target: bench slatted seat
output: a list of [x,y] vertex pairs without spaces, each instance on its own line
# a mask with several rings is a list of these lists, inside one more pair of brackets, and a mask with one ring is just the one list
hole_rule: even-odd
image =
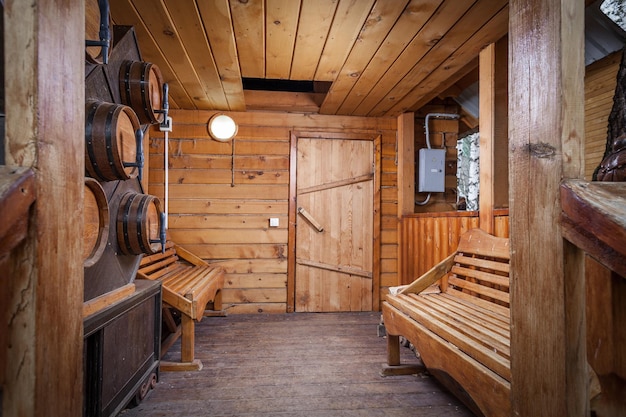
[[[219,266],[209,264],[197,256],[169,240],[163,253],[159,252],[142,258],[137,275],[141,279],[160,280],[162,284],[163,316],[165,324],[171,333],[162,343],[162,356],[177,339],[181,337],[181,363],[161,361],[161,370],[193,370],[202,368],[202,363],[195,358],[194,350],[195,336],[194,320],[200,322],[205,314],[208,305],[212,302],[212,309],[222,316],[221,292],[224,281],[224,270]],[[180,324],[176,324],[170,310],[172,308],[180,312]]]
[[405,366],[400,363],[399,337],[403,336],[415,346],[426,368],[477,415],[492,416],[510,415],[510,319],[509,296],[509,239],[494,237],[479,229],[473,229],[462,235],[456,252],[445,259],[409,285],[391,289],[382,307],[384,324],[387,332],[388,351],[387,364],[382,370],[382,375],[395,375],[416,372],[416,366]]

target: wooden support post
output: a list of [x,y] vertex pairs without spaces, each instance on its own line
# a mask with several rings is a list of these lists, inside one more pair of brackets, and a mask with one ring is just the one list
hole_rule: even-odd
[[493,201],[495,209],[504,208],[509,208],[508,156],[508,56],[508,36],[506,36],[495,43],[495,82],[494,127],[493,178],[494,196]]
[[404,113],[399,116],[397,121],[398,129],[397,137],[396,154],[398,178],[398,217],[401,218],[404,214],[413,214],[415,203],[415,158],[414,154],[415,142],[415,130],[414,113]]
[[0,414],[4,416],[83,416],[83,270],[82,249],[83,223],[75,220],[83,218],[84,158],[84,37],[85,2],[81,0],[5,0],[3,4],[4,16],[6,132],[6,164],[34,168],[36,198],[26,241],[13,251],[8,262],[8,280],[4,280],[1,291],[7,291],[9,302],[0,305],[11,317],[7,338],[10,342],[6,350],[0,351],[0,360],[6,361],[5,374]]
[[511,241],[511,327],[512,415],[527,416],[539,415],[588,416],[587,374],[584,315],[584,268],[580,254],[570,245],[565,244],[561,236],[559,185],[561,178],[582,178],[582,149],[584,126],[584,2],[568,0],[512,0],[509,4],[510,85],[509,108],[509,161]]
[[400,240],[403,236],[402,231],[402,219],[404,215],[413,213],[415,204],[415,126],[414,113],[402,113],[398,118],[398,130],[396,138],[396,150],[398,189],[398,203],[397,214],[398,218],[397,231],[397,235],[399,239],[398,245],[397,270],[398,271],[396,285],[403,285],[403,279],[412,279],[411,277],[403,278],[404,250],[402,250],[407,243]]
[[480,136],[479,155],[480,161],[479,184],[480,195],[479,202],[479,214],[480,228],[490,234],[494,234],[495,222],[493,213],[494,207],[494,184],[495,180],[494,173],[495,107],[495,44],[490,44],[481,51],[479,57],[479,126]]

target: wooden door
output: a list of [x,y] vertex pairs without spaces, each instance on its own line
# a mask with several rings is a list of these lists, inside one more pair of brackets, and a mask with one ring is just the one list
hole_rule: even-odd
[[297,138],[296,242],[295,293],[295,310],[303,312],[358,311],[371,311],[373,307],[374,222],[375,168],[374,142],[370,140],[360,140],[337,137],[312,138],[301,136]]

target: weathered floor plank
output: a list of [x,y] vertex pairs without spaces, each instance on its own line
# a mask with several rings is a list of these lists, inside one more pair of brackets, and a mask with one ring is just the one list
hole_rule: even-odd
[[[405,376],[381,377],[379,373],[386,358],[386,341],[375,334],[381,313],[303,313],[299,314],[239,315],[206,318],[196,326],[196,357],[202,360],[204,367],[200,372],[162,373],[158,385],[139,406],[122,412],[121,417],[166,416],[170,417],[211,416],[294,416],[318,417],[325,416],[473,416],[466,408],[427,374]],[[176,360],[179,356],[180,344],[176,343],[163,359]],[[418,362],[414,355],[407,349],[403,349],[403,362]]]

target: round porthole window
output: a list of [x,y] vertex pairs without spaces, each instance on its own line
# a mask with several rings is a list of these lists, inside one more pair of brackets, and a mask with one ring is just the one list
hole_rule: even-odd
[[226,142],[234,138],[237,133],[238,127],[234,120],[231,117],[224,114],[216,114],[210,118],[208,125],[208,130],[211,137],[216,140],[222,142]]

